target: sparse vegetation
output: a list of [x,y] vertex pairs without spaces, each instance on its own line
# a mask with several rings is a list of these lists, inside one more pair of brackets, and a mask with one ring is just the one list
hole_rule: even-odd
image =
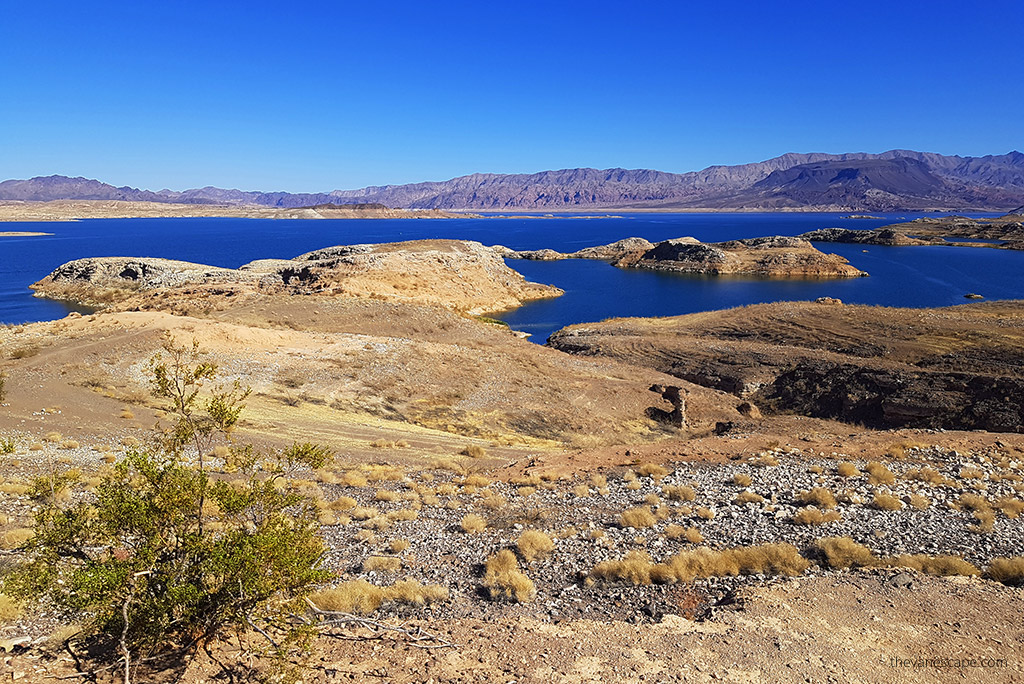
[[735,473],[732,479],[732,484],[742,487],[746,487],[750,486],[752,482],[752,478],[748,474],[740,473]]
[[868,473],[868,483],[876,485],[882,484],[889,485],[895,483],[895,476],[889,468],[880,462],[872,461],[867,464],[866,469]]
[[732,503],[738,505],[742,505],[750,503],[761,503],[764,501],[764,497],[753,492],[747,491],[743,491],[733,499]]
[[871,507],[883,511],[892,511],[901,510],[903,507],[903,503],[897,498],[891,495],[884,493],[876,493],[873,498],[871,503]]
[[673,486],[664,486],[662,492],[667,498],[674,501],[692,501],[696,499],[696,494],[693,488],[689,486]]
[[334,611],[364,615],[372,613],[386,603],[391,602],[417,606],[447,600],[450,594],[445,587],[438,585],[423,585],[414,580],[408,579],[400,581],[390,586],[378,586],[361,579],[344,582],[336,587],[312,594],[309,599],[320,609],[326,611]]
[[796,524],[803,525],[818,525],[841,520],[841,516],[838,512],[832,511],[825,512],[813,506],[809,506],[798,510],[791,520]]
[[362,564],[362,572],[397,572],[401,567],[401,562],[399,558],[388,556],[372,556],[365,558]]
[[1024,584],[1024,556],[1009,558],[997,558],[992,560],[986,574],[991,579],[1006,584],[1019,586]]
[[845,478],[848,478],[856,476],[860,474],[859,468],[852,462],[842,462],[837,465],[836,471],[838,476]]
[[878,560],[869,548],[856,542],[848,537],[832,537],[819,540],[816,545],[818,550],[822,553],[828,567],[834,569],[843,569],[861,567],[869,567],[878,564]]
[[799,493],[796,497],[797,503],[806,506],[814,506],[822,510],[835,508],[837,504],[836,498],[832,492],[824,488],[816,487],[810,490]]
[[693,544],[698,544],[704,542],[704,537],[696,527],[684,527],[677,525],[670,525],[666,527],[665,535],[668,539],[677,540],[683,540]]

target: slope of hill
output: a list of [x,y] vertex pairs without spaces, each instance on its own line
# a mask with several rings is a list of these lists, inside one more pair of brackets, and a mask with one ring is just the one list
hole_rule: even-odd
[[118,188],[89,179],[55,176],[0,182],[0,200],[42,201],[64,199],[120,200],[194,204],[249,205],[284,208],[305,207],[318,204],[377,203],[391,207],[421,209],[508,211],[608,208],[792,210],[825,209],[843,211],[925,209],[962,210],[1007,210],[1024,202],[1024,154],[1018,152],[980,157],[950,156],[904,150],[893,150],[879,154],[787,154],[758,163],[729,166],[712,166],[700,171],[678,174],[646,169],[567,169],[529,174],[473,174],[438,182],[378,186],[321,193],[255,192],[207,187],[178,192],[167,190],[155,192],[125,187]]

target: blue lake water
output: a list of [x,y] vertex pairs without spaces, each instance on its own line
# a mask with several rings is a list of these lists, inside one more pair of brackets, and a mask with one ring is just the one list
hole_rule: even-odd
[[[72,307],[33,297],[27,286],[69,260],[93,256],[153,256],[233,268],[258,258],[286,258],[331,245],[433,238],[467,239],[519,249],[549,248],[568,252],[636,235],[654,241],[689,235],[706,242],[769,235],[792,235],[823,227],[874,228],[921,214],[887,214],[878,219],[842,219],[839,214],[797,213],[745,214],[631,214],[618,217],[549,218],[326,220],[204,219],[98,219],[75,222],[0,224],[0,231],[46,231],[54,236],[0,238],[0,322],[15,323],[62,318]],[[531,303],[498,316],[542,344],[551,332],[566,325],[618,316],[664,316],[779,300],[805,300],[827,295],[854,303],[919,307],[965,303],[964,294],[977,291],[988,299],[1024,298],[1024,252],[949,246],[899,248],[819,243],[822,250],[840,254],[872,277],[840,280],[776,280],[702,277],[618,269],[603,262],[580,260],[554,262],[508,261],[509,265],[534,281],[557,285],[567,291],[563,297]]]

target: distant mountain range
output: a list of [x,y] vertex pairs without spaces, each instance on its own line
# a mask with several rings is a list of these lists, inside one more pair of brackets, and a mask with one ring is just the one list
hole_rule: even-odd
[[680,174],[643,170],[577,168],[528,174],[474,174],[445,181],[369,187],[320,193],[252,192],[207,187],[182,191],[152,191],[112,186],[95,180],[54,176],[0,182],[0,200],[42,201],[57,200],[116,200],[200,204],[250,205],[291,208],[325,204],[379,203],[393,208],[492,211],[545,211],[602,209],[700,209],[880,211],[923,210],[1009,210],[1024,203],[1024,154],[1018,152],[980,157],[951,156],[894,149],[880,154],[786,154],[763,162],[731,166],[712,166],[700,171]]

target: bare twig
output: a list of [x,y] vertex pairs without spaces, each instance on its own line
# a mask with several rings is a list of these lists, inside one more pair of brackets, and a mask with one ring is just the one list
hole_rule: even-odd
[[456,647],[458,645],[435,634],[425,631],[419,626],[410,629],[405,627],[404,623],[400,625],[391,625],[368,618],[340,611],[327,611],[321,609],[307,597],[306,602],[325,626],[355,625],[365,627],[379,633],[373,637],[361,637],[354,635],[344,635],[327,633],[323,635],[334,638],[356,640],[372,638],[382,638],[384,632],[391,632],[401,634],[410,640],[412,646],[425,649]]

